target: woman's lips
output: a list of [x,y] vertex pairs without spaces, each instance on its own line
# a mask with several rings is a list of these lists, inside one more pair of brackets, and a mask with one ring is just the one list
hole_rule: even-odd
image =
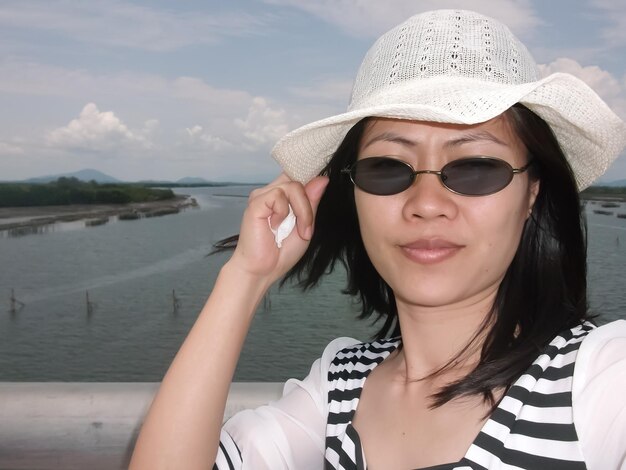
[[405,256],[414,261],[421,264],[433,264],[441,262],[453,256],[465,246],[442,239],[421,239],[407,244],[401,245],[402,250]]

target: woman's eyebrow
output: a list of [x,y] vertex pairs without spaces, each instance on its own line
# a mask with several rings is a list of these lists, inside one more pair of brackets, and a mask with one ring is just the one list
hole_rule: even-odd
[[384,141],[396,143],[406,146],[411,147],[415,147],[418,143],[418,142],[399,135],[392,132],[383,132],[383,133],[376,135],[369,140],[364,144],[362,148],[366,148],[376,142],[380,141]]
[[457,138],[450,139],[444,144],[444,148],[456,147],[467,143],[483,141],[489,141],[504,146],[509,147],[509,144],[499,139],[494,135],[487,131],[479,131],[477,132],[469,133]]
[[[466,134],[459,137],[450,139],[444,143],[444,148],[454,147],[473,142],[488,141],[504,146],[509,147],[509,144],[499,139],[494,135],[487,131],[479,131]],[[392,132],[387,131],[376,135],[367,141],[362,148],[366,148],[376,142],[383,141],[397,143],[412,148],[418,145],[419,142]]]

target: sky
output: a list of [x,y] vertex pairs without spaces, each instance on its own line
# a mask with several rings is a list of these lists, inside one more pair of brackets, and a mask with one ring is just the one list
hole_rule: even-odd
[[[626,0],[232,0],[138,1],[104,0],[1,0],[0,5],[0,180],[15,180],[94,168],[124,181],[200,177],[215,181],[259,182],[272,180],[281,170],[269,155],[273,144],[286,132],[309,122],[343,112],[347,105],[353,78],[364,55],[378,36],[413,14],[437,8],[468,8],[502,20],[529,48],[543,73],[566,72],[576,75],[590,85],[623,120],[626,113]],[[622,155],[602,178],[603,182],[626,178],[626,155]]]

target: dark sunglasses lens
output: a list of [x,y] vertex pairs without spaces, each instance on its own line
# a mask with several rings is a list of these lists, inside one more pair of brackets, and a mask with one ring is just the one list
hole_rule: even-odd
[[411,168],[402,162],[391,158],[377,157],[371,157],[359,161],[353,166],[351,174],[354,183],[361,189],[366,192],[377,195],[389,195],[398,193],[403,191],[411,185],[412,179],[412,172]]
[[504,161],[496,159],[484,158],[470,158],[454,161],[446,165],[442,170],[442,181],[448,188],[455,192],[466,195],[479,196],[492,194],[501,190],[509,184],[513,176],[512,168]]

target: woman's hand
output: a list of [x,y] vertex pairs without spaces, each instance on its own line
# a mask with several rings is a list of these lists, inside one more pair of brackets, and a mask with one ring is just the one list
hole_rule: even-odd
[[[313,225],[318,205],[328,182],[328,177],[316,177],[304,186],[300,183],[293,181],[283,173],[267,186],[252,191],[249,197],[248,206],[244,213],[237,245],[229,264],[250,275],[263,278],[269,285],[286,273],[302,256],[307,248],[313,232]],[[283,241],[281,249],[277,247],[274,235],[268,225],[268,217],[272,228],[276,229],[289,213],[290,204],[297,219],[295,230]]]

